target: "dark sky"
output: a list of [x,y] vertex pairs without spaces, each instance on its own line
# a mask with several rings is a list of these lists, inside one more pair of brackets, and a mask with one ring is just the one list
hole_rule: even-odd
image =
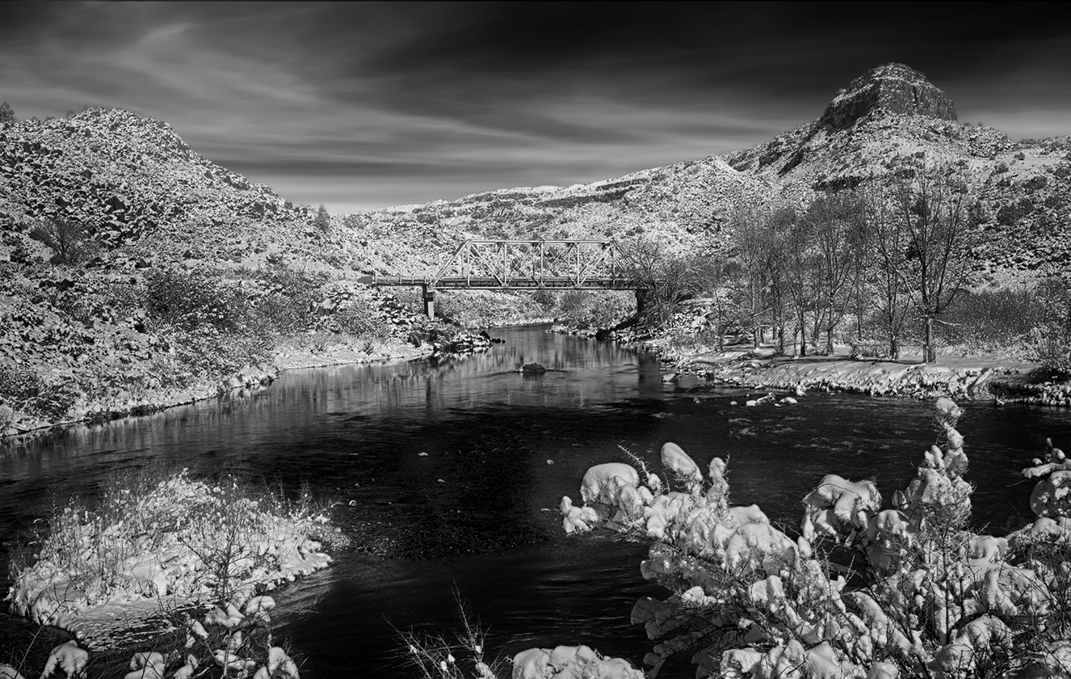
[[494,188],[587,182],[754,145],[819,116],[838,90],[876,65],[898,60],[920,71],[954,100],[961,121],[982,122],[1005,130],[1014,140],[1071,134],[1071,23],[1057,4],[1005,3],[485,3],[226,3],[34,2],[0,4],[0,100],[9,101],[18,117],[61,115],[87,105],[125,108],[170,123],[195,151],[299,203],[324,204],[334,213],[452,198]]

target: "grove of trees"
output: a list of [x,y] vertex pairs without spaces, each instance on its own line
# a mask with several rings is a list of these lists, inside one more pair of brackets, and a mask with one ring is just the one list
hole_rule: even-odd
[[858,353],[899,359],[906,335],[919,338],[926,363],[936,360],[935,324],[946,324],[947,311],[966,288],[971,271],[970,252],[976,240],[977,203],[957,168],[948,166],[927,167],[905,162],[895,167],[887,178],[865,187],[826,192],[804,207],[787,201],[739,210],[733,219],[731,248],[720,256],[669,257],[657,243],[635,242],[627,248],[632,270],[639,279],[648,281],[646,319],[653,325],[667,325],[686,299],[704,296],[713,303],[712,324],[719,340],[726,333],[750,333],[755,347],[766,341],[768,329],[781,352],[831,354],[837,338],[851,342]]

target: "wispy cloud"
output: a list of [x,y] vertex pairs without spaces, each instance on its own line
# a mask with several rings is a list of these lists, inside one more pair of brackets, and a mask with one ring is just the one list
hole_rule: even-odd
[[60,115],[85,104],[123,107],[170,123],[196,151],[300,203],[325,204],[334,212],[427,201],[517,185],[567,185],[750,146],[819,116],[836,91],[874,65],[902,61],[925,73],[954,100],[961,118],[999,126],[1015,138],[1071,134],[1071,96],[1064,65],[1071,62],[1071,25],[1053,13],[1025,4],[971,7],[969,23],[960,4],[926,4],[925,21],[908,5],[881,2],[860,13],[841,3],[594,3],[273,3],[67,2],[0,5],[0,98],[10,102],[19,116]]

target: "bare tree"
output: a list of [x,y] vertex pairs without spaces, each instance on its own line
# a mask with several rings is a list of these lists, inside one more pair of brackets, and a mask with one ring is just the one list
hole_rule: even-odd
[[901,337],[909,314],[908,297],[900,272],[906,268],[907,245],[905,231],[899,228],[892,216],[889,193],[884,187],[874,186],[861,193],[864,220],[866,224],[870,266],[866,268],[865,280],[874,293],[872,297],[889,346],[889,355],[894,360],[899,359]]
[[899,230],[906,247],[905,255],[897,271],[897,275],[924,323],[924,363],[937,360],[932,325],[950,305],[966,284],[969,273],[969,255],[974,236],[969,213],[972,202],[967,184],[952,166],[944,166],[931,169],[900,167],[892,188],[891,227]]
[[58,264],[76,264],[87,258],[92,254],[93,248],[85,228],[81,223],[68,219],[61,218],[48,220],[43,224],[34,228],[30,233],[31,237],[42,242],[53,250],[52,262]]
[[818,305],[819,268],[813,245],[812,221],[804,218],[794,212],[782,212],[782,218],[791,218],[782,224],[787,230],[779,245],[784,253],[783,260],[789,282],[789,294],[795,318],[795,332],[799,337],[799,356],[807,356],[807,338],[808,316],[816,316],[819,310]]
[[622,257],[621,265],[626,276],[636,279],[642,287],[639,296],[642,301],[640,313],[655,324],[664,325],[669,323],[682,302],[699,294],[710,285],[716,274],[713,269],[715,260],[711,257],[698,254],[686,255],[675,254],[659,242],[651,239],[642,238],[619,243],[619,251]]
[[859,267],[861,257],[863,228],[858,200],[847,192],[819,197],[809,206],[806,216],[814,242],[818,274],[821,309],[816,315],[815,338],[817,343],[819,328],[824,328],[826,337],[826,354],[832,354],[834,331],[841,321],[848,307],[850,289],[849,284]]
[[724,351],[724,339],[730,311],[732,307],[728,294],[731,288],[731,281],[738,272],[738,266],[720,253],[709,258],[709,263],[706,269],[709,277],[710,299],[712,309],[714,330],[716,335],[718,352]]
[[795,266],[795,256],[799,251],[799,244],[795,241],[799,227],[799,221],[796,209],[789,205],[781,205],[773,209],[764,220],[761,240],[762,246],[761,264],[764,269],[766,308],[771,325],[777,330],[778,351],[783,354],[785,350],[785,331],[797,308],[798,270]]
[[744,277],[744,291],[750,311],[749,319],[754,335],[754,346],[758,346],[763,340],[763,324],[770,324],[777,332],[779,350],[784,353],[786,329],[793,326],[792,336],[800,336],[801,352],[806,355],[806,325],[809,314],[815,311],[817,272],[813,245],[810,241],[810,225],[791,204],[780,204],[761,209],[752,209],[738,213],[735,231],[735,249]]
[[763,340],[762,324],[766,309],[769,283],[768,276],[770,269],[767,262],[769,250],[768,225],[769,215],[763,210],[756,208],[745,208],[738,211],[734,218],[733,231],[734,239],[733,246],[743,274],[744,295],[747,301],[742,306],[746,309],[747,321],[751,328],[753,339],[753,346],[757,348]]

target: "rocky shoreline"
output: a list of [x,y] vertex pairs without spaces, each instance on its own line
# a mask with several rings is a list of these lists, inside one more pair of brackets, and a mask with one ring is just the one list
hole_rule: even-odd
[[687,352],[669,348],[656,340],[644,343],[660,354],[662,359],[672,370],[666,377],[671,381],[680,375],[690,374],[721,385],[745,388],[802,391],[832,391],[889,397],[928,399],[944,396],[959,400],[992,401],[996,404],[1011,403],[1052,406],[1071,406],[1071,384],[1054,376],[1041,374],[1037,365],[1013,357],[991,356],[972,357],[940,356],[935,364],[924,364],[912,356],[898,361],[863,359],[854,359],[847,355],[820,356],[799,358],[775,356],[772,349],[739,349],[720,352],[709,350]]
[[143,393],[116,403],[104,404],[75,413],[75,417],[57,421],[25,420],[8,429],[0,440],[43,433],[59,428],[80,424],[94,424],[131,416],[141,416],[230,394],[244,396],[269,386],[284,371],[330,367],[343,365],[407,361],[426,357],[431,354],[433,348],[425,344],[418,348],[402,341],[377,343],[370,352],[345,343],[330,345],[321,350],[283,348],[277,351],[271,360],[256,366],[248,366],[233,376],[219,383],[203,383],[182,389],[166,388],[154,389],[146,388]]

